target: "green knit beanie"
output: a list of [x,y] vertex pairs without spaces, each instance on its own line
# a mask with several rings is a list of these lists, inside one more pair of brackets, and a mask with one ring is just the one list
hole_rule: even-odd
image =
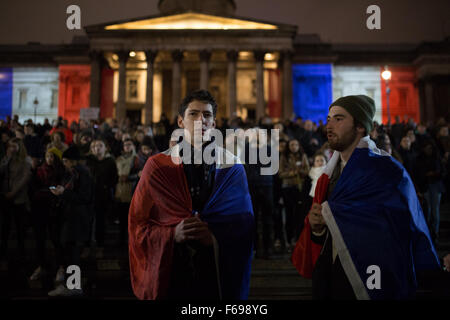
[[374,100],[369,97],[365,95],[352,95],[339,98],[334,102],[330,105],[329,110],[333,106],[339,106],[343,108],[352,115],[355,120],[363,125],[366,130],[366,133],[369,134],[373,127],[373,118],[375,114],[375,107]]

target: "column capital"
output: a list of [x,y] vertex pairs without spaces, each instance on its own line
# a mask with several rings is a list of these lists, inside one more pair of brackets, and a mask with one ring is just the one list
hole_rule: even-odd
[[146,50],[145,53],[146,58],[147,62],[148,63],[149,63],[153,64],[155,59],[156,59],[156,57],[158,53],[158,51],[156,50]]
[[202,50],[200,51],[199,52],[199,57],[201,61],[208,62],[210,59],[212,54],[211,51],[207,50]]
[[231,51],[227,51],[227,57],[228,61],[235,62],[237,61],[238,56],[238,52],[235,50],[229,50]]
[[172,60],[175,62],[181,62],[183,58],[183,51],[179,50],[174,50],[173,52],[172,50],[171,57],[172,55]]
[[254,58],[257,62],[263,62],[264,60],[265,55],[265,51],[259,50],[257,50],[253,52]]

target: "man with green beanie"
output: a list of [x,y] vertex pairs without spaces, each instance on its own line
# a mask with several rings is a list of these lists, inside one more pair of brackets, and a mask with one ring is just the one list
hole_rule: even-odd
[[372,129],[375,106],[373,99],[363,95],[340,97],[330,105],[326,128],[329,145],[335,151],[317,183],[313,204],[305,222],[305,226],[292,255],[292,261],[301,275],[313,280],[313,299],[408,299],[414,297],[417,285],[416,270],[439,270],[439,261],[431,241],[428,229],[410,177],[402,165],[385,152],[376,148],[375,144],[368,135]]

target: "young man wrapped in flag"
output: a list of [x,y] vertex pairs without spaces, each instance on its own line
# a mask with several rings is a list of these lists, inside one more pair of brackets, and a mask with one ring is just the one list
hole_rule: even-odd
[[373,99],[363,95],[341,97],[330,105],[327,121],[327,135],[330,146],[335,152],[318,181],[312,207],[305,221],[305,226],[292,254],[292,261],[301,275],[313,279],[313,299],[409,299],[414,297],[417,286],[416,272],[420,270],[438,270],[439,262],[411,179],[403,166],[385,152],[378,149],[368,135],[372,129],[375,107]]
[[[129,249],[131,280],[134,293],[140,299],[228,299],[246,299],[248,295],[250,275],[254,221],[251,200],[248,189],[244,168],[232,154],[214,145],[212,140],[202,144],[202,137],[215,127],[215,118],[217,105],[210,93],[204,90],[198,90],[188,95],[183,101],[179,110],[178,125],[185,130],[184,141],[165,152],[154,156],[148,159],[133,197],[129,213]],[[215,161],[209,164],[203,160],[203,153],[208,152],[207,148],[212,151]],[[200,153],[200,164],[194,157]],[[200,147],[195,143],[199,137]]]

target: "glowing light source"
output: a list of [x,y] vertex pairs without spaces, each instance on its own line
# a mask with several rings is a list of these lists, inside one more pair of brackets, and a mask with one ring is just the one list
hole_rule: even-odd
[[390,80],[391,78],[392,72],[386,69],[382,72],[382,74],[381,75],[384,80]]
[[201,30],[210,29],[217,30],[262,29],[276,29],[278,28],[274,25],[238,19],[215,16],[197,13],[184,13],[175,15],[129,22],[107,26],[104,28],[107,30],[118,30],[122,29],[139,30],[169,30],[192,29],[197,29]]
[[129,54],[130,57],[135,57],[136,56],[136,52],[135,51],[131,51]]
[[270,53],[266,53],[264,58],[266,59],[264,60],[273,60],[274,59],[274,55]]

